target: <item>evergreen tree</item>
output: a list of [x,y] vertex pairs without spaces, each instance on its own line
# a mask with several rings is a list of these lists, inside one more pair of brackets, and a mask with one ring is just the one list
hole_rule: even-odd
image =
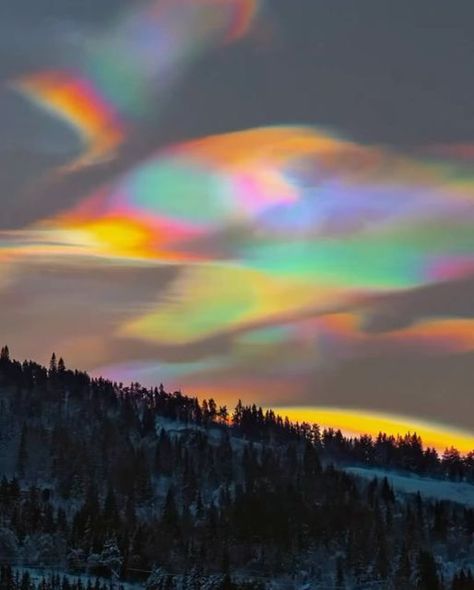
[[441,585],[435,561],[432,554],[428,551],[421,550],[418,555],[417,574],[417,590],[441,590]]
[[8,364],[10,361],[10,354],[8,346],[3,346],[0,352],[0,366],[3,364]]
[[57,371],[60,376],[62,376],[65,374],[66,370],[65,362],[64,361],[62,357],[60,357],[57,366]]
[[336,573],[335,588],[338,590],[345,590],[346,586],[345,584],[344,567],[342,558],[339,557],[336,562]]
[[219,407],[217,414],[219,420],[221,424],[227,424],[228,419],[229,415],[228,410],[226,405],[224,405]]
[[56,375],[58,367],[57,366],[57,362],[56,355],[53,351],[50,361],[49,368],[49,375],[52,376]]
[[24,477],[28,459],[27,440],[27,427],[26,423],[23,423],[17,456],[16,470],[19,477],[22,478]]
[[163,510],[162,517],[162,521],[163,525],[170,529],[175,530],[178,524],[178,513],[175,500],[175,496],[173,488],[170,487],[167,493],[165,504]]
[[[361,588],[376,586],[402,590],[445,588],[436,569],[436,559],[450,551],[454,538],[460,555],[468,555],[474,527],[474,510],[449,502],[433,502],[422,495],[396,494],[388,480],[365,482],[340,469],[337,461],[357,460],[369,465],[400,466],[435,477],[449,477],[448,460],[462,461],[463,477],[474,480],[474,454],[463,456],[450,452],[443,466],[438,456],[423,448],[418,436],[345,439],[341,432],[328,429],[321,434],[315,425],[295,424],[257,406],[238,404],[231,425],[210,399],[201,407],[198,401],[179,392],[170,394],[163,388],[148,389],[136,383],[126,386],[65,369],[62,379],[59,360],[55,372],[30,362],[18,363],[8,358],[8,366],[0,371],[0,419],[3,424],[24,424],[20,437],[3,437],[4,456],[11,455],[21,480],[0,480],[0,557],[12,561],[23,554],[52,563],[68,562],[75,572],[94,572],[113,577],[115,571],[138,579],[157,562],[175,573],[162,576],[163,584],[184,590],[184,573],[199,565],[198,587],[217,589],[230,584],[237,590],[259,587],[254,580],[246,584],[229,580],[225,573],[258,570],[272,578],[301,567],[308,570],[308,584],[350,587],[352,579]],[[311,564],[312,554],[340,556],[333,572],[319,575],[320,561]],[[460,569],[449,583],[457,590],[472,590],[472,573]],[[44,588],[36,588],[30,579],[31,590],[80,590],[75,582],[46,580]],[[52,483],[48,490],[26,489],[23,483],[38,476]],[[203,412],[209,424],[218,419],[219,428],[202,428]],[[63,389],[68,391],[69,412],[63,412]],[[21,574],[11,589],[20,590]],[[93,590],[107,590],[101,583]],[[420,547],[426,548],[415,560]]]
[[410,559],[408,551],[406,545],[404,544],[401,549],[399,557],[398,564],[396,571],[395,581],[396,581],[398,590],[407,590],[410,586],[411,577],[412,573]]
[[100,556],[100,564],[113,579],[120,579],[121,571],[123,560],[121,553],[117,545],[117,542],[115,538],[110,538],[105,541],[103,549]]

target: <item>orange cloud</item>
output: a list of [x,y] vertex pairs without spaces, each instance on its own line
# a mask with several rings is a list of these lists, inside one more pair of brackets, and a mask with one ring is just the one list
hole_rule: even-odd
[[84,144],[84,152],[76,159],[64,168],[69,170],[97,163],[111,157],[123,141],[125,134],[125,130],[118,116],[113,109],[98,93],[91,83],[73,74],[57,71],[46,71],[21,78],[13,83],[12,87],[20,92],[31,101],[70,124],[80,135]]

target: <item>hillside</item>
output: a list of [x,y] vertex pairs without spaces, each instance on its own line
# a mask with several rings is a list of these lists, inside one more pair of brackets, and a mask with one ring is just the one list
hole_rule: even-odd
[[[322,588],[473,589],[468,570],[474,566],[474,507],[427,495],[403,493],[381,472],[369,477],[343,470],[350,464],[402,468],[453,486],[472,486],[472,456],[462,457],[452,449],[441,459],[414,435],[396,441],[382,435],[377,439],[345,439],[340,432],[320,431],[317,425],[294,424],[260,408],[238,404],[232,413],[212,400],[202,400],[134,384],[127,386],[66,369],[64,362],[53,357],[49,369],[32,362],[21,363],[11,360],[5,347],[0,358],[0,556],[3,564],[17,568],[45,566],[89,580],[101,576],[115,583],[147,584],[150,590],[286,588]],[[14,588],[14,575],[3,567],[1,587]],[[65,587],[61,577],[44,581],[43,588]]]
[[412,494],[420,493],[423,497],[443,501],[450,501],[465,505],[474,509],[474,486],[468,483],[447,481],[426,477],[422,477],[411,474],[400,474],[395,471],[357,467],[346,467],[345,471],[356,476],[370,479],[377,478],[381,479],[386,478],[391,486],[395,489],[405,493]]

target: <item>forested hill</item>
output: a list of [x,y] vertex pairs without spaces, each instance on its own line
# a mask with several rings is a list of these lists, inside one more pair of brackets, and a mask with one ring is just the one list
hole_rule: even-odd
[[[430,500],[418,494],[401,494],[393,490],[385,478],[363,481],[338,468],[347,464],[393,468],[456,481],[474,481],[474,455],[462,457],[453,448],[442,457],[424,447],[418,436],[345,439],[341,433],[306,424],[293,424],[269,411],[239,403],[232,412],[210,400],[203,400],[133,384],[128,387],[71,370],[53,356],[48,369],[33,362],[12,361],[6,346],[0,354],[0,561],[6,566],[53,566],[66,573],[87,576],[101,575],[124,581],[146,582],[151,590],[188,590],[238,588],[383,588],[439,590],[474,589],[469,569],[474,565],[474,510],[460,504]],[[3,569],[1,587],[14,588],[15,576]],[[51,581],[42,582],[45,589],[54,585]]]

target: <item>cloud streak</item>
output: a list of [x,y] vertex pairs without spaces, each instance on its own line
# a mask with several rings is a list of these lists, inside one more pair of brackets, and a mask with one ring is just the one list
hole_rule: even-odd
[[[41,151],[41,141],[32,142],[30,156],[7,152],[14,174],[7,171],[0,232],[0,330],[21,354],[45,359],[45,342],[76,364],[120,380],[165,381],[167,385],[232,403],[237,399],[295,407],[332,406],[420,416],[474,429],[468,406],[472,356],[474,352],[474,181],[471,143],[437,144],[397,149],[350,139],[312,124],[259,126],[167,143],[161,133],[167,105],[192,67],[198,68],[216,49],[233,57],[263,11],[258,0],[153,0],[122,8],[97,25],[78,28],[87,40],[44,69],[35,66],[12,78],[18,90],[47,114],[42,130],[54,121],[73,130],[83,146],[76,154]],[[31,174],[20,175],[24,161]]]

